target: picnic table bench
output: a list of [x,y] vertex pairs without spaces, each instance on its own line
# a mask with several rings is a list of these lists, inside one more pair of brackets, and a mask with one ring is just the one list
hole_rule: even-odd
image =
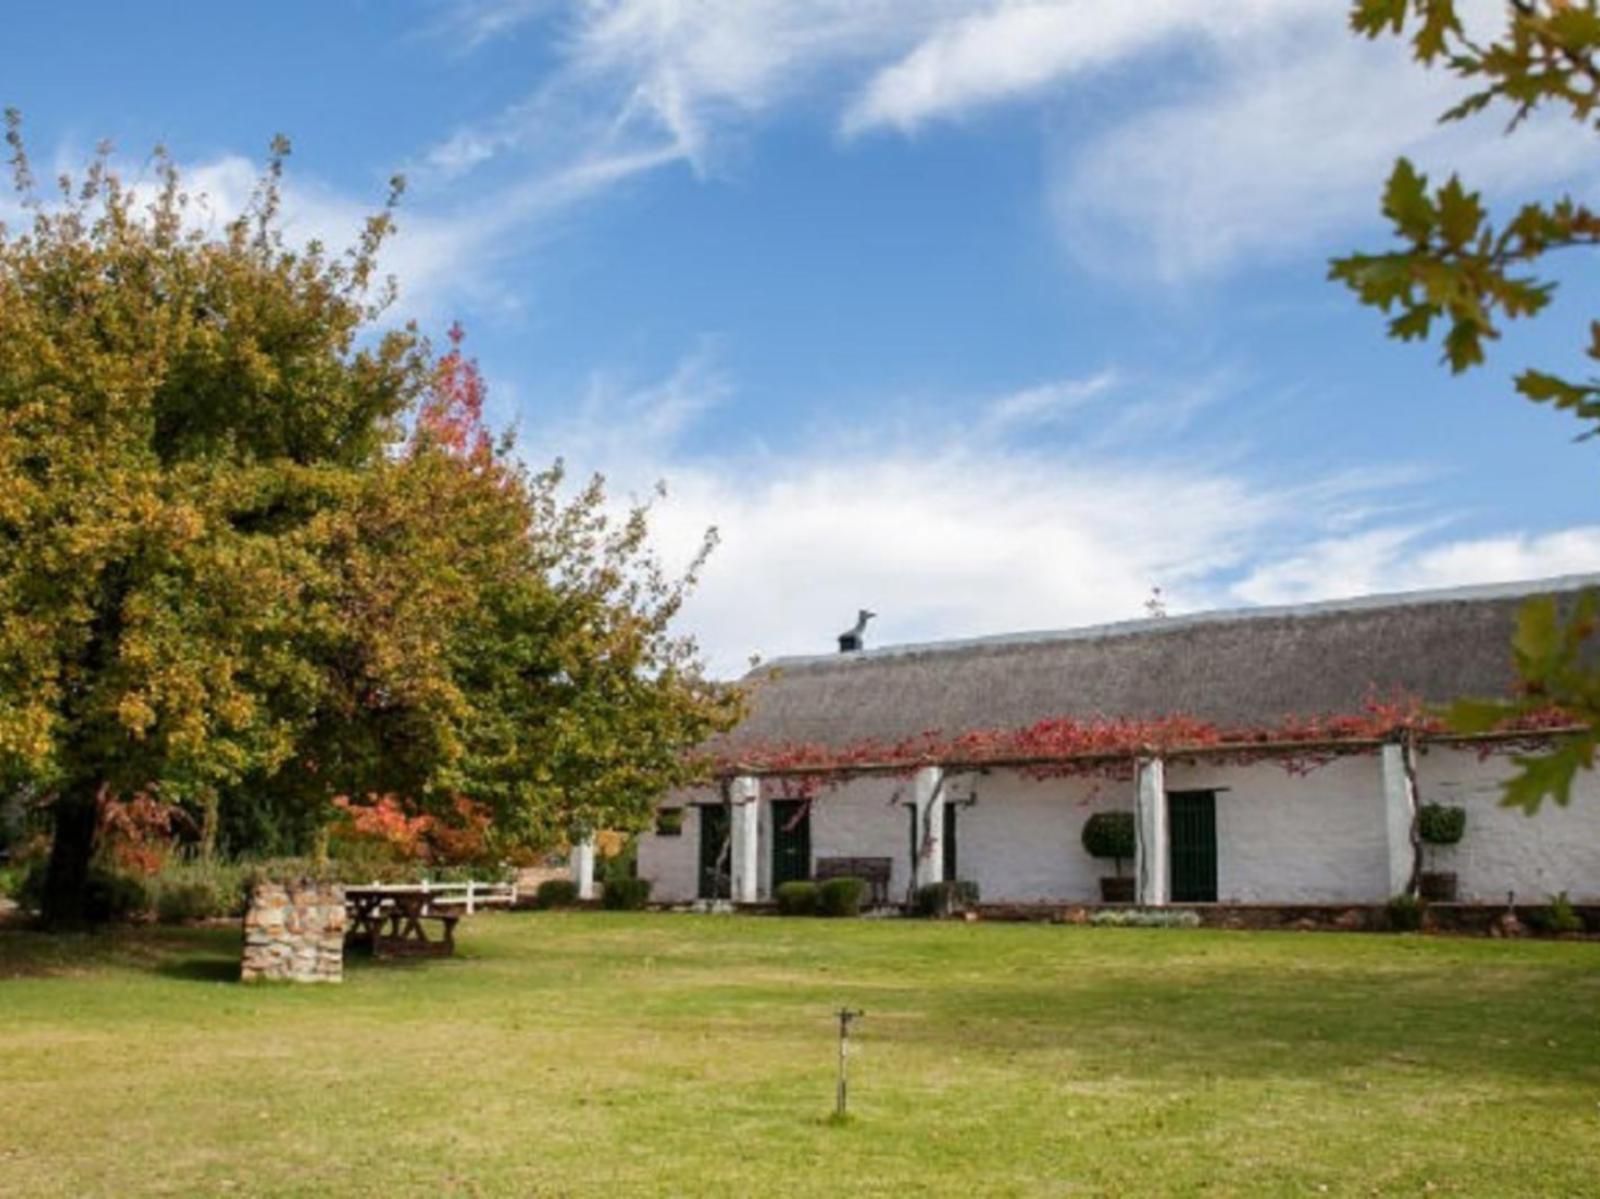
[[886,906],[889,902],[889,892],[892,869],[892,859],[888,857],[831,857],[816,859],[814,877],[818,881],[846,877],[861,878],[869,887],[869,907]]
[[509,906],[515,902],[515,887],[508,884],[433,884],[348,886],[344,891],[348,916],[346,941],[368,945],[375,956],[447,956],[453,953],[455,928],[461,919],[483,906]]

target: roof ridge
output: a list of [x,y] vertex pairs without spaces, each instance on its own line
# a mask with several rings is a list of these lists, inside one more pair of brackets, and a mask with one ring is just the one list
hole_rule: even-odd
[[852,652],[786,656],[762,663],[745,674],[744,679],[753,679],[776,670],[833,666],[848,667],[853,664],[926,654],[1133,636],[1143,633],[1176,631],[1187,628],[1288,617],[1316,616],[1454,602],[1481,602],[1563,593],[1600,585],[1600,573],[1563,575],[1539,579],[1371,594],[1285,605],[1264,605],[1104,623],[1065,629],[1029,631],[935,641],[897,644]]

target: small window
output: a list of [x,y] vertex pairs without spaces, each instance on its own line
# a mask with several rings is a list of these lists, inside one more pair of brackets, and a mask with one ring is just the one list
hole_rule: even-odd
[[655,835],[666,837],[676,837],[682,835],[684,822],[684,809],[680,807],[665,807],[657,810],[655,828]]

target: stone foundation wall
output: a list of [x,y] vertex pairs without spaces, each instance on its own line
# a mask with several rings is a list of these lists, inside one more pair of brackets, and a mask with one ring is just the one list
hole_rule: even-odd
[[301,982],[341,982],[346,911],[342,884],[302,882],[286,884],[266,883],[255,885],[244,920],[244,942],[241,981],[282,980]]

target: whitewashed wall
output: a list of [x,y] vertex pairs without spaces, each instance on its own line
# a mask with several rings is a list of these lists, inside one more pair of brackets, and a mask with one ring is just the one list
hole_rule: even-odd
[[1243,766],[1167,763],[1167,791],[1216,789],[1219,902],[1376,902],[1387,898],[1387,861],[1380,759],[1374,754],[1340,758],[1305,775],[1293,775],[1269,761]]
[[720,802],[720,794],[714,787],[674,793],[662,806],[684,807],[685,813],[681,835],[674,837],[663,837],[649,831],[641,836],[638,854],[638,871],[640,876],[652,880],[652,900],[660,902],[687,902],[697,897],[700,832],[700,809],[694,804]]
[[[1218,899],[1224,902],[1376,903],[1388,898],[1380,761],[1375,754],[1344,757],[1302,776],[1292,775],[1268,761],[1240,767],[1168,763],[1166,781],[1168,791],[1214,789],[1217,793]],[[1499,783],[1513,767],[1502,756],[1480,761],[1474,752],[1432,747],[1418,757],[1420,799],[1457,804],[1469,811],[1463,843],[1438,852],[1436,868],[1458,871],[1462,900],[1500,902],[1509,890],[1528,903],[1565,889],[1575,901],[1600,902],[1600,778],[1581,774],[1571,807],[1548,805],[1533,819],[1499,806]],[[1099,878],[1113,869],[1087,856],[1080,843],[1082,824],[1096,809],[1132,807],[1132,782],[1073,779],[1040,781],[1005,771],[948,778],[947,801],[977,800],[957,815],[958,877],[977,882],[984,902],[1094,902],[1099,896]],[[892,859],[891,896],[903,897],[909,890],[909,780],[869,777],[821,794],[812,808],[812,857],[878,856]],[[678,794],[670,802],[688,809],[681,837],[646,835],[640,840],[640,873],[654,880],[653,896],[665,902],[691,900],[697,891],[699,812],[694,802],[716,800],[715,790]],[[771,803],[763,802],[759,830],[760,890],[769,897],[772,835]]]
[[[910,874],[910,819],[905,806],[912,798],[912,780],[890,776],[859,778],[836,789],[822,791],[813,802],[811,818],[811,844],[813,860],[824,857],[886,857],[892,862],[889,896],[895,902],[908,895]],[[770,894],[772,820],[770,804],[764,804],[761,855],[761,884],[764,894]]]
[[1519,902],[1538,902],[1565,889],[1574,901],[1600,902],[1600,781],[1591,773],[1580,774],[1571,804],[1563,809],[1547,801],[1535,816],[1500,807],[1500,782],[1516,769],[1506,757],[1494,756],[1480,762],[1476,752],[1430,746],[1417,760],[1419,799],[1461,806],[1468,811],[1463,839],[1456,847],[1426,848],[1424,861],[1457,873],[1460,899],[1499,903],[1513,890]]
[[[957,829],[958,877],[977,883],[982,902],[1099,902],[1099,878],[1115,874],[1115,863],[1095,860],[1081,846],[1082,825],[1094,811],[1106,809],[1133,810],[1133,782],[1071,779],[1035,780],[1013,771],[999,771],[984,775],[960,776],[947,781],[950,797],[976,796],[976,804],[959,810]],[[1124,876],[1132,876],[1133,862],[1123,863]]]

